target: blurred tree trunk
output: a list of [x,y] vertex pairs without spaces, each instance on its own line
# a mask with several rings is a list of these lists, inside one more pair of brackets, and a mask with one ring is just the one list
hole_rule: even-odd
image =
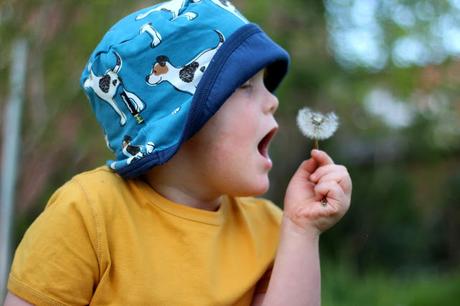
[[10,96],[6,106],[6,111],[4,112],[3,127],[2,165],[1,180],[0,225],[0,301],[4,299],[6,291],[6,284],[11,258],[11,232],[15,199],[14,194],[17,175],[17,159],[19,152],[21,117],[24,94],[27,51],[27,40],[19,38],[13,44],[11,50],[10,91]]

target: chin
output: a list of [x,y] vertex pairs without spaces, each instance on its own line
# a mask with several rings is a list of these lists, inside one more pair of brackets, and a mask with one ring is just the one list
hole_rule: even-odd
[[262,188],[258,190],[257,190],[250,196],[260,196],[266,193],[269,189],[268,185],[266,188]]
[[269,181],[266,177],[263,181],[262,179],[257,182],[247,182],[249,183],[244,186],[245,188],[237,195],[240,196],[259,196],[264,194],[268,191],[269,187]]
[[227,175],[223,174],[219,176],[218,188],[220,189],[220,193],[238,197],[253,196],[260,196],[268,191],[270,184],[269,176],[267,171],[256,169],[249,167],[238,167],[235,172],[235,167],[226,173]]

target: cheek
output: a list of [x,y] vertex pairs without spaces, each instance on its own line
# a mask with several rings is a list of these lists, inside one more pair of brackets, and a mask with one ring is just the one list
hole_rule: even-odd
[[227,163],[232,165],[234,167],[238,166],[234,164],[244,165],[250,162],[250,159],[254,150],[256,148],[253,134],[250,129],[246,129],[241,127],[239,128],[235,128],[231,133],[227,134],[221,139],[221,143],[215,148],[215,155],[217,155],[219,162],[223,164]]
[[[209,157],[206,162],[207,167],[215,167],[219,169],[226,169],[231,172],[231,168],[235,168],[248,167],[253,161],[253,155],[257,152],[258,130],[260,129],[257,117],[253,115],[253,109],[247,107],[238,112],[230,112],[230,110],[226,113],[217,113],[205,126],[199,133],[199,137],[196,137],[195,145],[199,146],[200,155]],[[230,116],[226,116],[229,112]]]
[[208,152],[205,154],[209,157],[208,161],[213,167],[220,168],[224,168],[228,165],[229,166],[233,164],[239,152],[239,148],[231,141],[222,141],[222,142],[214,144],[208,147]]
[[222,154],[228,155],[229,154],[238,154],[241,150],[245,151],[249,146],[253,146],[257,129],[255,118],[249,117],[250,118],[244,117],[242,113],[241,116],[236,116],[237,120],[228,121],[224,122],[218,126],[215,126],[213,130],[213,139],[215,150]]
[[249,111],[245,114],[241,114],[238,118],[231,126],[227,126],[225,130],[222,134],[224,135],[222,141],[229,143],[233,148],[239,147],[239,148],[247,146],[254,143],[256,140],[256,135],[259,128],[257,118],[256,116],[248,116]]
[[248,165],[247,151],[243,149],[236,139],[229,140],[209,147],[207,154],[208,157],[206,166],[207,170],[213,172],[218,178],[228,182],[232,181],[238,178],[239,175]]

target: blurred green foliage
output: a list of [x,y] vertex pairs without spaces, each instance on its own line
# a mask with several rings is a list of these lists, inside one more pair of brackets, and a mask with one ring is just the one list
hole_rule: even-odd
[[[392,21],[388,6],[376,11],[376,19],[384,35],[382,48],[389,54],[385,65],[377,69],[350,60],[344,64],[331,43],[334,15],[326,7],[335,4],[345,8],[354,6],[360,0],[326,1],[286,0],[282,2],[271,0],[233,1],[249,19],[260,24],[271,36],[291,53],[292,59],[289,75],[277,93],[281,102],[277,117],[281,128],[270,149],[275,166],[271,174],[271,189],[266,196],[282,206],[284,191],[291,176],[301,160],[308,158],[311,143],[298,132],[295,122],[296,112],[300,107],[309,106],[320,111],[334,110],[340,118],[341,125],[335,137],[320,144],[339,163],[347,166],[353,179],[354,187],[351,210],[338,225],[323,235],[321,247],[322,257],[327,259],[324,270],[324,305],[453,305],[458,299],[460,251],[458,240],[460,233],[460,133],[459,121],[460,61],[450,54],[437,63],[417,64],[402,64],[391,57],[391,45],[410,33],[426,33],[429,21],[416,22],[409,29]],[[115,21],[136,9],[156,3],[151,1],[96,0],[92,1],[4,0],[0,3],[0,96],[7,97],[10,47],[16,37],[26,37],[30,46],[21,151],[21,171],[17,191],[16,244],[25,230],[42,209],[52,192],[76,173],[98,166],[110,157],[101,132],[79,87],[79,77],[89,55],[102,36]],[[403,106],[412,111],[413,120],[408,125],[396,128],[388,124],[382,116],[368,107],[386,103]],[[428,3],[433,6],[432,21],[453,9],[453,1],[392,1],[415,9]],[[398,116],[398,111],[389,109],[382,115]],[[368,1],[383,6],[383,1]],[[2,109],[6,99],[0,99]]]
[[369,271],[364,275],[360,276],[355,274],[347,265],[340,265],[327,262],[323,264],[322,304],[325,306],[351,306],[362,305],[385,306],[396,306],[400,305],[411,306],[457,305],[460,297],[460,293],[458,289],[460,286],[460,276],[454,274],[440,275],[435,273],[427,274],[415,274],[405,278],[391,275],[386,272],[378,271]]

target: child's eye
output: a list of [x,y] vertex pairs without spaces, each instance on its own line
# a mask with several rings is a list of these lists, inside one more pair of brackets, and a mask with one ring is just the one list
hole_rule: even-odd
[[248,89],[252,87],[252,84],[249,82],[247,82],[245,83],[238,88],[240,89]]

